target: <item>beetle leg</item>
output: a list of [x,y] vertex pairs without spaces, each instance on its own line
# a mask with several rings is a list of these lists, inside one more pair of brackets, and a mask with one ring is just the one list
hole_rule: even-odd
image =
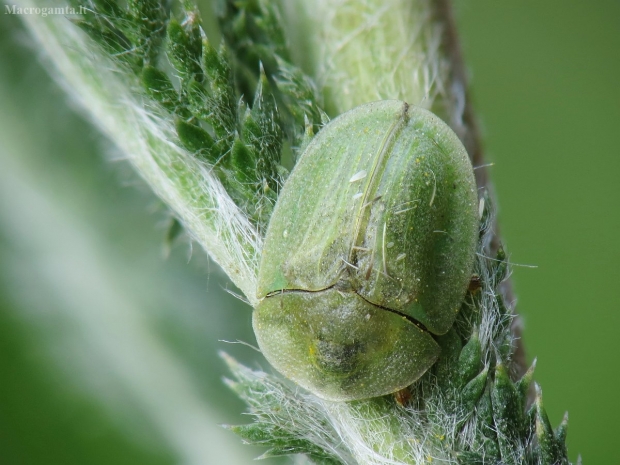
[[387,277],[389,277],[387,270],[386,255],[386,236],[387,224],[385,221],[383,226],[382,245],[382,256],[383,270],[383,274]]
[[404,206],[415,202],[419,202],[422,200],[418,199],[415,199],[410,201],[402,203],[403,204],[398,205],[399,209],[400,207],[401,209],[394,212],[394,215],[397,215],[405,213],[409,211],[417,208],[417,204],[406,208],[401,208]]
[[340,257],[341,259],[345,264],[346,265],[355,269],[355,270],[359,270],[359,267],[356,266],[346,261],[344,258]]

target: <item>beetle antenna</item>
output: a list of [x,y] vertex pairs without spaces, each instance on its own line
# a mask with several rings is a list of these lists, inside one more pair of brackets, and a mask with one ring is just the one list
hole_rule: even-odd
[[387,224],[388,223],[384,222],[383,230],[382,245],[382,253],[383,271],[385,275],[389,277],[388,272],[387,274],[386,253],[386,234]]

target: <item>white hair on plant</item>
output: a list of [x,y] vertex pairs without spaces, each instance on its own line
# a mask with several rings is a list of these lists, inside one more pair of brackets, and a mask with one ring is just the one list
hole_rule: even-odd
[[[135,141],[143,145],[142,150],[133,153],[129,152],[128,158],[151,185],[156,194],[172,207],[193,238],[229,273],[231,268],[243,269],[241,273],[246,279],[246,288],[233,279],[252,304],[255,297],[255,291],[246,289],[251,285],[252,290],[255,286],[259,255],[262,245],[262,238],[243,213],[226,192],[220,181],[215,178],[212,168],[172,142],[176,137],[170,120],[146,109],[132,98],[128,104],[133,106],[134,112],[139,118],[135,126],[144,133]],[[158,143],[166,144],[169,150],[153,153],[149,146],[149,139],[154,134]],[[181,170],[174,169],[175,164],[182,164]],[[189,181],[193,181],[192,185],[180,185]],[[225,260],[222,264],[220,256]]]
[[[70,96],[86,110],[91,118],[118,146],[156,193],[175,213],[193,237],[225,271],[236,285],[241,289],[251,304],[255,303],[256,278],[262,241],[260,234],[247,217],[235,204],[207,165],[173,142],[176,138],[171,118],[161,109],[149,102],[149,106],[145,105],[135,77],[129,75],[76,28],[69,25],[66,18],[41,17],[34,15],[28,15],[23,18],[30,31],[50,58],[54,68],[52,73]],[[32,2],[24,0],[25,7]]]

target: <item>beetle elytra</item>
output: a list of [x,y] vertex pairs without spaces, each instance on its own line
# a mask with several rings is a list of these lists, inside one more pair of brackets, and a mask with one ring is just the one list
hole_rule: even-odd
[[433,337],[447,332],[454,322],[472,275],[478,229],[477,194],[472,167],[463,145],[451,129],[434,114],[399,101],[384,101],[362,105],[336,118],[320,131],[304,152],[283,188],[268,227],[259,271],[258,294],[260,301],[253,314],[253,327],[262,352],[278,371],[323,399],[339,401],[362,399],[393,393],[411,384],[433,365],[441,351]]

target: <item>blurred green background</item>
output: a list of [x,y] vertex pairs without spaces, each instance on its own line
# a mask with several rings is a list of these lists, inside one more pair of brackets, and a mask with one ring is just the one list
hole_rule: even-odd
[[[0,14],[0,464],[246,464],[261,451],[245,446],[217,424],[245,422],[243,407],[220,381],[227,372],[216,352],[223,349],[255,367],[262,363],[250,348],[217,341],[253,341],[249,309],[225,291],[232,285],[201,250],[192,250],[184,240],[174,245],[166,259],[163,246],[168,214],[112,147],[84,118],[44,69],[34,47],[15,16]],[[564,0],[529,1],[457,0],[456,7],[466,60],[473,77],[473,97],[483,130],[493,180],[499,199],[502,234],[513,262],[538,265],[536,269],[515,267],[513,276],[529,359],[539,357],[536,378],[543,388],[545,404],[555,426],[566,410],[570,411],[569,454],[573,462],[582,453],[585,464],[620,463],[620,454],[612,436],[620,417],[618,329],[620,325],[620,240],[620,84],[620,2]]]
[[570,416],[568,439],[569,456],[573,461],[581,453],[585,464],[620,463],[620,451],[615,443],[620,415],[620,337],[620,135],[620,3],[616,0],[560,0],[530,1],[462,0],[457,6],[466,59],[473,78],[474,101],[482,126],[489,161],[496,162],[490,170],[499,199],[501,232],[513,262],[538,265],[537,269],[514,267],[513,279],[520,312],[525,324],[524,339],[529,359],[539,357],[535,377],[543,389],[544,401],[554,427],[568,410]]

